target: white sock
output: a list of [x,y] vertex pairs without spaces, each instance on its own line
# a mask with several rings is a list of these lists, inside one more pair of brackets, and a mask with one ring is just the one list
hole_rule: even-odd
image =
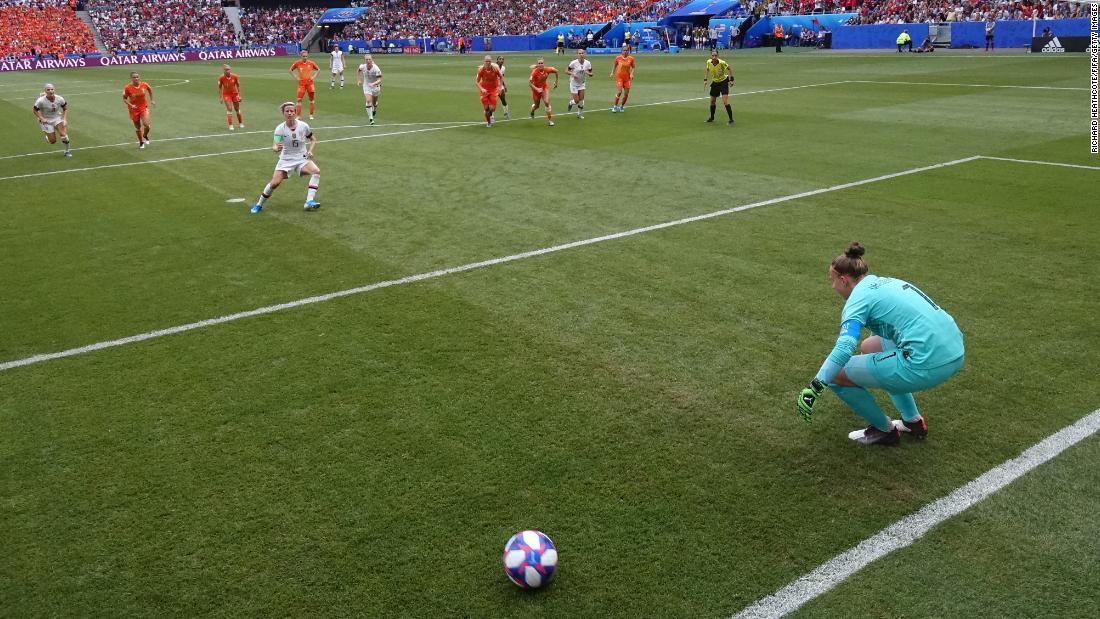
[[373,105],[371,106],[367,106],[368,119],[373,122],[374,116],[374,107]]
[[319,187],[319,174],[315,174],[310,177],[307,194],[307,201],[314,200]]
[[263,204],[266,200],[270,198],[273,191],[271,184],[269,182],[265,187],[260,196],[258,200],[258,204]]

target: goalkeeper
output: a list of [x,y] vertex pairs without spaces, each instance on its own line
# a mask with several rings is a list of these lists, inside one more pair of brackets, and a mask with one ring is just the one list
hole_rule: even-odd
[[[959,371],[964,363],[963,337],[953,318],[921,290],[902,280],[869,274],[863,258],[865,248],[855,241],[830,266],[829,275],[833,289],[846,300],[842,313],[840,331],[836,344],[815,377],[797,398],[797,410],[807,422],[811,421],[816,401],[827,386],[870,425],[848,436],[861,443],[890,445],[899,443],[901,427],[918,439],[927,437],[927,424],[919,412],[912,393],[937,386]],[[898,425],[881,410],[869,388],[885,389],[903,419]],[[872,334],[859,346],[861,354],[855,354],[861,330],[866,327]]]

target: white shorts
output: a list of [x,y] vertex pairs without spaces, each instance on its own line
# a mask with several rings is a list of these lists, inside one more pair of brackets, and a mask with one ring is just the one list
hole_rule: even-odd
[[301,176],[303,167],[312,161],[308,159],[294,160],[278,160],[275,170],[285,172],[289,176]]
[[381,90],[381,86],[372,87],[364,85],[363,91],[364,95],[369,95],[373,97],[379,97]]
[[57,125],[64,124],[64,119],[57,119],[55,120],[48,120],[44,123],[40,123],[41,130],[45,133],[52,133],[56,132]]
[[570,83],[570,94],[576,94],[581,91],[586,91],[586,83],[582,82],[583,83],[576,83],[571,80]]
[[343,67],[338,65],[334,65],[331,70],[331,73],[335,75],[336,74],[345,72]]

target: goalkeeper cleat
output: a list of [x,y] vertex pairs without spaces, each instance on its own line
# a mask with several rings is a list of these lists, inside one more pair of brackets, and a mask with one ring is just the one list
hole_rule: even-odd
[[924,418],[920,417],[915,421],[902,421],[905,430],[901,430],[909,433],[914,439],[922,440],[926,438],[928,433],[927,425]]
[[259,213],[263,210],[263,206],[261,203],[257,203],[250,209],[250,213],[255,214]]
[[321,205],[318,201],[314,200],[307,200],[304,205],[304,210],[313,211],[319,209]]
[[892,427],[890,431],[884,432],[870,424],[867,428],[861,431],[855,431],[849,434],[849,438],[865,445],[879,444],[877,445],[897,445],[900,441],[900,432],[896,427]]

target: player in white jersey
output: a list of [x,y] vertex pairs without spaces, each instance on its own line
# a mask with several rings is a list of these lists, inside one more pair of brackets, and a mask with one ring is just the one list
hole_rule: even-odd
[[50,144],[55,144],[59,135],[64,146],[64,157],[71,157],[70,142],[67,132],[67,103],[65,99],[56,93],[53,84],[45,84],[44,91],[34,104],[32,110],[39,122],[41,130],[45,133],[46,141]]
[[286,120],[275,128],[273,150],[280,155],[271,181],[266,185],[257,202],[250,210],[254,214],[261,212],[265,201],[270,198],[273,191],[287,178],[293,173],[297,176],[310,175],[304,210],[311,211],[318,209],[321,205],[315,198],[319,185],[320,169],[313,160],[314,151],[317,141],[310,127],[304,122],[297,118],[296,103],[287,101],[280,106],[280,110]]
[[501,82],[499,94],[499,100],[503,110],[505,119],[509,119],[509,109],[506,97],[507,89],[504,79],[505,70],[504,59],[503,55],[498,55],[496,59],[496,64],[501,76]]
[[570,76],[570,89],[571,97],[568,107],[568,111],[571,111],[575,104],[578,108],[577,115],[578,119],[583,119],[584,102],[586,87],[586,81],[587,77],[593,75],[593,70],[591,62],[586,59],[586,51],[580,48],[577,52],[577,58],[568,65],[567,72]]
[[339,76],[340,88],[343,89],[345,84],[344,75],[344,61],[343,52],[338,44],[334,43],[330,55],[330,89],[335,88],[336,84],[337,75]]
[[371,55],[367,53],[364,57],[364,63],[359,66],[357,72],[357,84],[362,86],[365,100],[365,106],[371,126],[375,124],[375,117],[383,79],[382,71],[379,66],[375,64]]

